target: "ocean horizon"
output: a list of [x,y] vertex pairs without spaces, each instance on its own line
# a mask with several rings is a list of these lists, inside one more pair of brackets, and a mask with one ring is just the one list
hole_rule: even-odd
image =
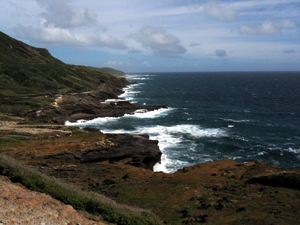
[[[124,88],[124,93],[119,96],[119,102],[123,100],[146,105],[166,105],[166,108],[148,112],[140,111],[120,117],[112,117],[98,118],[88,121],[78,121],[74,123],[66,122],[66,124],[78,126],[82,128],[86,126],[98,128],[105,133],[125,133],[148,134],[151,139],[159,141],[159,147],[163,154],[161,162],[155,165],[154,171],[162,171],[166,173],[174,173],[179,169],[199,163],[205,163],[227,158],[241,162],[263,161],[278,166],[288,168],[300,168],[300,72],[248,72],[177,72],[147,73],[134,73],[125,75],[127,80],[135,83]],[[106,101],[118,101],[114,99]]]

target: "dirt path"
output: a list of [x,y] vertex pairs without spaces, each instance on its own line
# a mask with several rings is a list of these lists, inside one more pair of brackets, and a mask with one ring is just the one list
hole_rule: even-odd
[[0,121],[0,131],[4,131],[22,133],[38,134],[47,133],[60,133],[65,135],[69,135],[72,133],[71,132],[66,126],[62,125],[21,125],[19,124],[15,121]]

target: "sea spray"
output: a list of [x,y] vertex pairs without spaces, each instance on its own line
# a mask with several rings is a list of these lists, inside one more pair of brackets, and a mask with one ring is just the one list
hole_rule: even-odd
[[169,108],[150,112],[140,111],[117,118],[100,118],[90,121],[79,121],[75,123],[65,123],[82,127],[91,126],[98,128],[104,132],[123,133],[135,133],[148,134],[151,139],[159,140],[159,147],[163,153],[161,164],[157,164],[154,169],[160,171],[171,173],[185,166],[227,158],[236,160],[240,162],[263,161],[283,167],[300,168],[300,120],[300,74],[296,72],[271,73],[257,72],[234,72],[198,73],[168,73],[136,74],[128,75],[127,79],[132,82],[141,82],[127,87],[120,99],[147,105],[165,105]]

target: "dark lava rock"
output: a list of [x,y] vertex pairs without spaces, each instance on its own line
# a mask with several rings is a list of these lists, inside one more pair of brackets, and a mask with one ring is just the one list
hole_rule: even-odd
[[115,162],[119,162],[135,166],[153,170],[153,166],[160,161],[161,153],[158,146],[158,142],[154,140],[149,140],[149,135],[143,135],[121,134],[106,134],[107,137],[111,139],[114,144],[109,149],[105,149],[106,151],[94,149],[84,153],[80,158],[80,162],[83,163],[97,162],[110,161],[111,163]]
[[100,130],[96,128],[86,127],[82,129],[85,131],[90,132],[100,132]]
[[[44,154],[39,157],[45,159],[52,159],[56,161],[62,160],[66,162],[73,163],[95,163],[107,161],[111,163],[120,163],[127,164],[147,169],[153,170],[153,166],[158,162],[160,162],[161,152],[158,146],[158,141],[154,140],[150,140],[148,135],[120,134],[102,134],[101,132],[100,136],[105,139],[105,142],[98,144],[96,143],[85,148],[84,146],[80,146],[76,149],[69,150],[67,147],[65,151],[55,154]],[[104,144],[106,143],[112,143],[110,144]]]
[[103,180],[103,183],[106,185],[112,185],[116,183],[116,182],[110,179],[105,179],[107,180]]

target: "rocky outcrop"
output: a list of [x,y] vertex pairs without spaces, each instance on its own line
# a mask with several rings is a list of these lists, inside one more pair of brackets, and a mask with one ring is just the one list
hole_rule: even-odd
[[[41,132],[40,137],[37,133],[35,140],[1,146],[1,151],[7,154],[19,159],[47,175],[58,178],[62,181],[89,191],[98,192],[114,199],[118,202],[150,209],[162,219],[167,224],[198,224],[202,223],[219,224],[288,224],[292,225],[299,224],[300,205],[299,200],[300,192],[298,188],[300,170],[282,168],[262,162],[241,163],[228,159],[186,167],[173,174],[156,173],[149,169],[160,154],[155,141],[150,141],[146,135],[128,135],[104,134],[93,129],[86,129],[89,133],[81,132],[77,130],[71,135],[57,135],[57,131],[53,134]],[[3,129],[1,135],[6,135]],[[23,137],[27,133],[20,133]],[[150,156],[153,161],[148,161]]]
[[111,163],[115,163],[115,162],[127,164],[147,169],[153,170],[153,166],[160,161],[161,153],[158,147],[158,142],[154,140],[150,140],[148,135],[115,134],[100,134],[99,132],[99,137],[104,138],[101,142],[87,143],[82,143],[78,144],[76,148],[71,151],[69,149],[63,150],[53,154],[53,152],[48,154],[43,153],[42,156],[35,155],[41,160],[52,160],[65,161],[69,163],[95,163],[99,162],[108,161]]
[[110,148],[102,150],[90,150],[84,153],[80,158],[80,163],[94,162],[92,163],[106,161],[123,163],[147,169],[153,170],[153,166],[160,161],[161,153],[158,147],[158,141],[154,141],[150,140],[148,135],[139,135],[117,134],[119,135],[111,134],[106,134],[107,138],[111,140],[113,144]]
[[119,117],[125,114],[129,114],[133,113],[137,110],[142,109],[150,111],[162,108],[167,108],[163,105],[145,105],[133,104],[127,101],[103,102],[107,99],[118,99],[118,95],[124,92],[121,89],[130,83],[123,78],[117,79],[116,78],[112,80],[114,81],[114,85],[107,83],[102,91],[93,91],[82,93],[71,93],[61,96],[56,97],[56,101],[54,104],[46,106],[43,109],[31,111],[26,113],[25,116],[35,121],[63,124],[68,120],[72,122],[81,119],[87,120],[92,119],[99,117]]
[[257,183],[269,186],[280,187],[284,187],[289,188],[296,189],[300,190],[300,173],[298,173],[290,171],[288,172],[284,171],[282,172],[272,173],[264,174],[257,176],[255,176],[249,179],[248,183],[251,184]]
[[[20,143],[16,142],[16,148],[12,151],[9,150],[8,154],[17,158],[27,160],[30,158],[35,161],[44,162],[64,162],[76,164],[96,163],[106,161],[113,163],[117,162],[131,165],[151,170],[156,163],[160,161],[161,153],[158,146],[158,141],[154,140],[150,140],[148,135],[122,134],[104,134],[96,128],[86,128],[81,130],[77,127],[71,127],[59,125],[21,125],[16,122],[0,121],[0,124],[6,124],[0,127],[0,142],[4,142],[8,140],[30,140],[30,142]],[[11,146],[0,146],[0,150],[6,151],[7,148],[11,150]],[[74,132],[79,134],[73,134]]]

